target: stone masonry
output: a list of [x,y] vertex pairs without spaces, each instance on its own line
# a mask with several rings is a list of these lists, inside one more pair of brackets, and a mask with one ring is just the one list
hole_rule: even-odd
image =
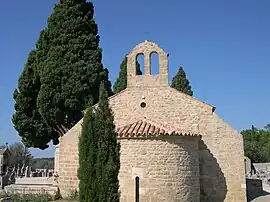
[[59,169],[59,145],[57,145],[55,151],[54,166],[55,175],[57,173],[58,175]]
[[[242,136],[214,113],[216,108],[195,98],[171,88],[168,83],[168,54],[154,43],[145,41],[134,48],[128,55],[127,80],[127,89],[109,98],[109,102],[114,114],[117,131],[129,127],[128,131],[118,133],[118,138],[121,144],[121,167],[119,175],[121,196],[121,202],[134,201],[135,189],[134,177],[138,176],[140,180],[140,201],[152,201],[167,202],[171,201],[204,202],[246,202],[244,157]],[[62,196],[67,195],[78,187],[77,171],[78,167],[78,138],[81,132],[82,119],[60,139],[58,158],[59,178],[59,186]],[[135,67],[136,57],[141,54],[145,56],[145,75],[135,75]],[[153,52],[159,54],[159,75],[151,75],[151,68],[150,59]],[[144,122],[146,127],[149,123],[153,124],[145,131],[130,127]]]
[[187,138],[167,137],[169,138],[155,139],[123,139],[120,141],[121,145],[121,167],[119,174],[121,197],[121,201],[127,202],[131,201],[135,201],[134,194],[134,182],[136,176],[138,176],[140,180],[140,201],[194,201],[200,202],[200,190],[198,146],[198,139],[194,138]]

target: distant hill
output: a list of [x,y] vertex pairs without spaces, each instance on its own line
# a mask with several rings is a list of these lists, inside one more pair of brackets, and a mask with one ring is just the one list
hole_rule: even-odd
[[34,169],[54,169],[54,157],[50,157],[52,158],[35,158],[30,161],[30,166]]

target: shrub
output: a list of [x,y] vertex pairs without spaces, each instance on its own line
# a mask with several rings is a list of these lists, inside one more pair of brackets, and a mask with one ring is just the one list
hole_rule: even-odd
[[46,202],[53,201],[53,199],[51,195],[45,193],[43,194],[12,194],[4,193],[0,195],[0,198],[9,198],[13,201],[11,202]]

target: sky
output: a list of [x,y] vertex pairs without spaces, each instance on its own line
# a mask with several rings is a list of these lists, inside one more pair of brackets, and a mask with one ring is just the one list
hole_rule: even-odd
[[[179,67],[183,66],[192,87],[195,97],[216,107],[217,114],[239,131],[250,128],[252,124],[260,129],[270,122],[270,95],[269,91],[270,83],[270,1],[266,0],[255,1],[251,0],[207,0],[203,1],[197,0],[169,0],[165,1],[149,0],[138,0],[134,1],[120,0],[110,1],[106,0],[95,0],[95,18],[99,28],[99,34],[101,38],[100,46],[103,51],[103,64],[110,70],[110,81],[114,82],[119,72],[119,66],[125,55],[136,45],[147,39],[160,45],[169,55],[169,81],[175,75]],[[46,27],[47,19],[51,13],[57,0],[14,0],[12,1],[3,1],[0,8],[0,66],[1,70],[0,77],[0,144],[17,142],[21,140],[12,124],[11,119],[14,109],[13,92],[17,85],[18,78],[24,67],[29,51],[33,49],[41,30]],[[44,151],[36,149],[31,150],[35,157],[54,156],[54,146]]]

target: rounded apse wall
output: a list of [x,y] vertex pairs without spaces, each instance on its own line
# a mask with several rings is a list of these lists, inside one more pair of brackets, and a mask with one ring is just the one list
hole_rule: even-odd
[[[172,137],[149,139],[119,139],[121,146],[121,154],[120,158],[121,166],[119,174],[121,202],[126,202],[135,201],[135,190],[136,184],[138,189],[140,201],[150,201],[169,202],[171,201],[200,202],[200,184],[198,143],[199,139],[198,137],[176,136],[177,137]],[[139,178],[139,184],[135,182],[136,177]]]

